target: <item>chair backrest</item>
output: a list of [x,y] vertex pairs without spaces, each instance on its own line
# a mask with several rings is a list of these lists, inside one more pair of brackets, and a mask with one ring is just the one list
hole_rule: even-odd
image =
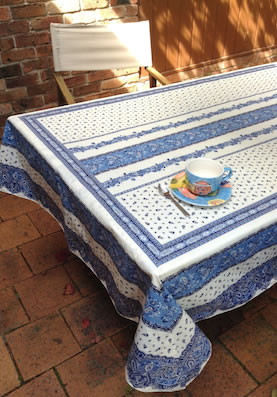
[[55,71],[79,71],[102,70],[134,67],[145,66],[152,66],[152,59],[149,21],[142,21],[140,22],[107,24],[64,24],[52,23],[50,27]]

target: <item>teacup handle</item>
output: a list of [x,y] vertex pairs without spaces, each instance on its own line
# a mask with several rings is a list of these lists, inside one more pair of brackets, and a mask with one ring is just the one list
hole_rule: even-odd
[[232,171],[231,167],[224,167],[224,171],[223,178],[221,184],[225,184],[230,178],[232,175]]

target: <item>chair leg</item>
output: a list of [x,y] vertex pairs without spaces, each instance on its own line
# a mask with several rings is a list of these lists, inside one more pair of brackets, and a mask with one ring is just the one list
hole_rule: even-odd
[[56,72],[54,75],[55,78],[59,88],[67,104],[71,104],[75,103],[75,101],[66,84],[61,74]]
[[149,80],[150,88],[156,87],[157,85],[157,81],[153,76],[149,75]]

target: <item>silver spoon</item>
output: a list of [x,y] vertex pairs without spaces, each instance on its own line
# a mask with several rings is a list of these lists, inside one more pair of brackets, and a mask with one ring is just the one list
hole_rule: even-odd
[[158,190],[161,195],[165,197],[170,199],[178,208],[185,216],[190,216],[190,214],[174,199],[171,195],[167,187],[163,186],[160,184],[158,184]]

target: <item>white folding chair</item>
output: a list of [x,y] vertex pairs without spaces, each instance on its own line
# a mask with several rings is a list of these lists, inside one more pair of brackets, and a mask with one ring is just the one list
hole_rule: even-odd
[[60,72],[67,71],[91,71],[138,67],[144,66],[149,73],[150,87],[155,86],[157,80],[164,85],[170,82],[156,70],[152,65],[152,59],[150,35],[149,21],[116,24],[64,24],[52,23],[50,27],[55,74],[54,75],[58,85],[67,103],[70,104],[75,102],[73,97],[66,84]]

